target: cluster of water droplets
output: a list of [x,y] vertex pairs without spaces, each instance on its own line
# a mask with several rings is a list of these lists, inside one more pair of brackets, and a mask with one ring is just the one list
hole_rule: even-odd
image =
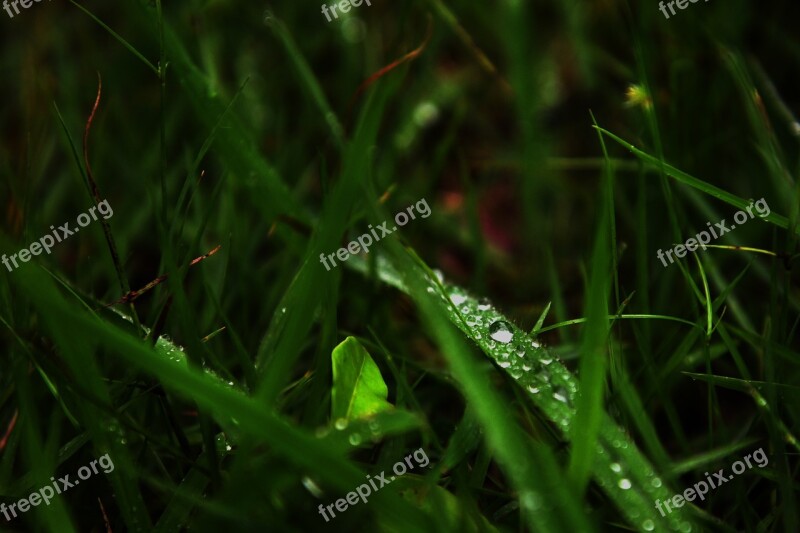
[[[509,323],[486,299],[477,300],[461,288],[446,285],[440,272],[435,271],[439,283],[444,287],[450,313],[456,312],[454,323],[518,383],[531,394],[537,406],[566,433],[574,417],[578,390],[577,380],[561,362],[536,340]],[[657,498],[663,500],[669,497],[661,480],[646,462],[637,466],[637,472],[626,472],[622,465],[636,464],[631,458],[636,450],[629,450],[628,439],[615,424],[601,429],[601,441],[609,444],[598,443],[599,460],[607,474],[595,476],[600,486],[609,491],[624,495],[630,504],[624,512],[645,531],[653,531],[662,520],[659,516],[641,516],[642,502],[647,502],[648,510]],[[687,533],[692,531],[692,525],[676,513],[665,518],[671,530]],[[519,501],[522,505],[535,509],[538,501],[535,495],[527,495]],[[442,295],[435,283],[428,288],[429,293]]]
[[339,418],[333,423],[332,427],[321,427],[316,432],[316,437],[320,439],[331,437],[333,428],[334,438],[346,438],[350,445],[355,447],[367,442],[377,443],[383,438],[384,433],[380,423],[376,420],[356,420],[351,422],[344,418]]
[[158,337],[155,345],[157,352],[163,355],[170,361],[177,364],[185,365],[187,364],[185,351],[183,347],[176,345],[168,335],[162,335]]
[[[661,518],[653,508],[656,500],[666,501],[672,496],[650,465],[631,452],[635,452],[633,445],[628,443],[627,438],[617,426],[609,424],[604,426],[601,432],[601,441],[597,445],[597,463],[600,469],[595,475],[595,479],[599,486],[608,492],[617,492],[617,501],[623,503],[623,510],[633,522],[638,523],[643,531],[654,531],[658,523],[667,522],[670,530],[685,533],[690,533],[693,529],[691,523],[683,519],[680,513],[673,513]],[[647,509],[651,515],[642,516],[640,509]]]
[[[576,381],[565,367],[540,343],[523,332],[507,321],[491,304],[487,299],[477,300],[459,287],[445,286],[447,298],[459,316],[454,322],[493,359],[502,368],[527,391],[534,396],[538,406],[560,426],[562,430],[567,430],[574,414],[574,406],[578,389]],[[428,291],[432,293],[439,289],[432,285]]]

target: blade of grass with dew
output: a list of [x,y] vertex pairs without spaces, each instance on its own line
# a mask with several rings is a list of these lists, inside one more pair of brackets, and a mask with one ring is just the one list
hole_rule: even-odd
[[532,531],[589,531],[593,530],[574,494],[563,484],[563,475],[552,451],[545,445],[528,440],[501,402],[500,397],[490,386],[464,341],[457,335],[444,311],[437,303],[436,292],[432,294],[426,289],[433,287],[417,271],[419,267],[413,264],[411,257],[407,257],[404,273],[415,272],[418,276],[408,278],[411,287],[410,294],[419,305],[427,326],[447,357],[450,367],[464,394],[474,409],[486,432],[486,438],[492,452],[519,494],[520,506],[526,523]]
[[[561,362],[552,356],[549,350],[519,329],[487,302],[479,300],[459,287],[449,284],[442,284],[447,298],[437,298],[436,303],[452,322],[490,358],[496,362],[530,395],[533,402],[549,420],[553,421],[565,437],[569,437],[569,430],[575,415],[574,403],[578,389],[577,381]],[[697,527],[686,508],[678,508],[664,518],[654,508],[655,499],[668,500],[676,492],[668,487],[629,437],[610,416],[604,414],[593,472],[594,480],[634,527],[646,530],[661,529],[689,530]],[[377,274],[382,281],[407,293],[411,293],[397,269],[383,255],[375,259]],[[490,324],[502,323],[505,331],[501,339],[510,335],[516,342],[499,344],[489,334]],[[370,266],[363,259],[353,257],[348,263],[349,267],[368,275]],[[429,282],[434,292],[439,291],[441,281],[433,279]],[[462,307],[468,309],[466,318],[461,312]],[[481,325],[474,321],[475,317],[481,317]],[[522,357],[517,354],[517,348],[521,349]]]
[[[467,345],[453,327],[453,318],[447,314],[453,309],[442,307],[441,286],[437,286],[438,280],[413,252],[406,250],[397,241],[387,239],[380,244],[389,249],[398,265],[391,269],[403,273],[401,285],[408,288],[407,292],[417,303],[424,318],[422,322],[439,345],[461,390],[485,431],[486,444],[518,494],[522,518],[529,529],[537,531],[590,531],[594,529],[589,522],[579,501],[563,482],[564,474],[549,446],[531,440],[521,429],[488,381]],[[373,201],[367,205],[373,208],[373,219],[378,220],[380,216]],[[373,261],[381,258],[376,254]]]

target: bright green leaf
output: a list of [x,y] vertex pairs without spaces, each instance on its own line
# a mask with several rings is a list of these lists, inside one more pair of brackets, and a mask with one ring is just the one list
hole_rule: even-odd
[[355,337],[348,337],[332,351],[333,377],[332,404],[332,416],[333,420],[343,419],[350,420],[371,415],[392,409],[392,405],[386,401],[388,394],[388,388],[382,377],[379,369],[367,351]]

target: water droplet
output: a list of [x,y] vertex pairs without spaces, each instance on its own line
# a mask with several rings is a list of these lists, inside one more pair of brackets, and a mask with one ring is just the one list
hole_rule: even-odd
[[528,388],[528,389],[532,394],[536,394],[539,393],[540,390],[541,389],[533,385],[529,385]]
[[458,306],[465,302],[467,299],[466,297],[460,294],[455,293],[450,296],[450,299],[454,305]]
[[545,365],[549,365],[552,363],[553,359],[549,357],[541,357],[540,360],[541,364]]
[[651,482],[652,486],[658,488],[662,486],[662,481],[659,479],[661,478],[654,478]]
[[655,527],[654,523],[652,520],[648,519],[642,522],[642,528],[646,531],[653,531]]
[[515,348],[515,352],[518,357],[524,357],[526,353],[526,352],[523,346],[519,345],[518,344]]
[[461,312],[464,314],[469,314],[470,310],[469,306],[466,306],[466,305],[461,308]]
[[630,489],[632,485],[630,481],[626,478],[623,478],[618,481],[618,485],[621,489],[626,490]]
[[526,491],[520,495],[520,502],[521,506],[528,509],[532,511],[536,511],[540,509],[542,504],[541,497],[536,493],[532,491]]
[[354,446],[358,446],[362,441],[362,436],[358,433],[354,433],[349,436],[349,440],[350,444]]
[[491,305],[490,301],[486,298],[481,298],[483,299],[479,300],[478,310],[483,311],[487,311],[491,309]]
[[491,324],[489,328],[490,336],[497,341],[506,344],[510,342],[513,338],[513,332],[512,332],[509,324],[504,321],[500,320]]
[[558,401],[564,403],[568,403],[569,401],[568,396],[566,390],[562,387],[560,387],[555,390],[553,394],[553,398]]
[[347,420],[343,418],[340,418],[335,421],[335,428],[338,430],[342,430],[346,428],[348,424]]
[[308,476],[304,476],[301,481],[303,485],[311,494],[317,498],[322,498],[324,494],[320,487]]
[[525,361],[522,365],[522,369],[526,372],[530,371],[532,368],[531,364],[527,361]]
[[688,522],[682,522],[680,526],[680,531],[684,533],[689,533],[692,531],[692,527],[690,523]]
[[537,375],[537,377],[541,380],[545,382],[549,381],[551,377],[550,373],[545,369],[542,369]]
[[610,466],[611,470],[616,473],[620,473],[622,469],[620,464],[618,463],[612,463]]
[[434,294],[435,292],[435,291],[434,287],[430,286],[426,289],[429,294]]
[[443,273],[439,270],[438,269],[434,269],[433,272],[436,277],[440,283],[444,283],[444,277]]
[[541,348],[542,345],[538,342],[536,341],[532,341],[532,346],[533,344],[534,348]]

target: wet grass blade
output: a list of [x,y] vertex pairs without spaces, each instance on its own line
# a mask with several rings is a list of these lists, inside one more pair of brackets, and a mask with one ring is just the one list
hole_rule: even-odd
[[[569,438],[571,427],[575,420],[575,404],[579,387],[576,378],[552,353],[537,340],[518,328],[485,300],[480,300],[462,289],[431,276],[427,283],[431,290],[441,297],[434,297],[430,305],[442,313],[525,391],[533,403],[558,429],[564,438]],[[670,488],[631,439],[608,414],[604,414],[596,447],[592,471],[593,478],[632,526],[646,531],[695,528],[696,524],[684,506],[663,517],[656,511],[655,499],[666,500],[677,492]],[[409,293],[408,283],[384,257],[376,261],[378,277],[387,283]],[[368,272],[366,262],[350,260],[350,266],[364,272]],[[523,487],[528,486],[529,480],[517,480]],[[536,516],[530,516],[531,523],[538,523]],[[448,353],[449,346],[445,346],[442,353]],[[469,400],[480,401],[469,394]],[[482,424],[490,423],[481,417]]]

